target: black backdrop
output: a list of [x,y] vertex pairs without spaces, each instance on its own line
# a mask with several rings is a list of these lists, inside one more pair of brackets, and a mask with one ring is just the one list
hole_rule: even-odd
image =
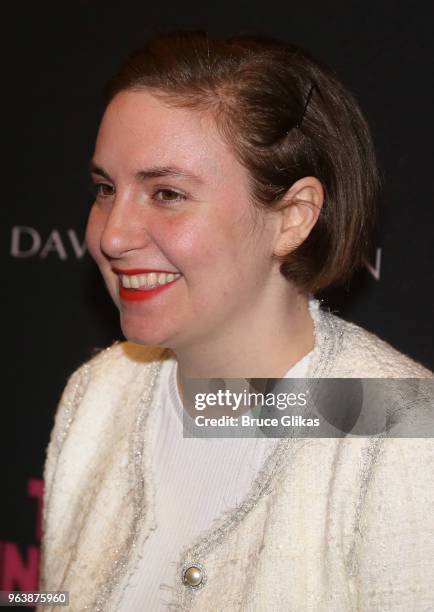
[[372,127],[385,180],[383,225],[370,269],[363,270],[349,286],[326,297],[334,311],[374,332],[434,370],[434,349],[432,340],[434,187],[433,182],[433,10],[414,3],[386,0],[380,3],[339,0],[330,4],[309,1],[272,3],[220,2],[216,5],[185,0],[181,3],[78,1],[59,3],[52,2],[5,5],[1,29],[2,206],[1,245],[6,284],[2,334],[6,371],[2,387],[1,449],[2,485],[0,533],[0,589],[32,590],[37,586],[43,460],[56,405],[68,375],[91,354],[93,347],[104,347],[121,336],[117,313],[84,246],[84,231],[89,204],[87,168],[102,110],[102,86],[128,51],[139,45],[147,34],[174,27],[205,28],[214,33],[263,32],[300,43],[332,66],[357,97]]

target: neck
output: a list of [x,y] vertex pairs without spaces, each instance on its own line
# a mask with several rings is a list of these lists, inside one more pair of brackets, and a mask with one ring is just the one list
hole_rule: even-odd
[[212,343],[199,344],[184,350],[180,348],[174,351],[178,362],[177,378],[178,386],[181,396],[186,378],[280,378],[293,366],[314,348],[314,324],[309,311],[308,297],[296,291],[282,307],[260,322],[246,314],[236,331],[229,334],[221,333]]

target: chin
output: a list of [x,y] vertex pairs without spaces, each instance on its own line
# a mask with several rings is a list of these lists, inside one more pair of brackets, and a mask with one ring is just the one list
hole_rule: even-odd
[[170,342],[171,334],[166,330],[154,327],[155,328],[147,327],[142,320],[140,325],[131,321],[126,321],[121,317],[121,327],[123,335],[128,341],[145,346],[156,346],[169,347],[171,343]]

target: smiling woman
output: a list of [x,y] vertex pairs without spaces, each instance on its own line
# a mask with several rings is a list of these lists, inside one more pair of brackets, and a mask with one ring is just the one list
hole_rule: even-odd
[[[377,215],[379,176],[370,131],[355,99],[326,67],[297,46],[263,37],[212,38],[203,32],[176,32],[155,37],[131,55],[106,87],[107,101],[90,167],[95,193],[85,239],[119,313],[125,341],[107,348],[74,371],[59,404],[45,465],[44,531],[40,589],[70,591],[71,610],[115,611],[158,610],[173,606],[183,610],[427,610],[434,606],[431,579],[434,561],[433,476],[434,445],[432,439],[400,439],[392,436],[316,438],[183,438],[183,420],[187,381],[191,378],[432,378],[432,373],[370,333],[327,312],[314,297],[318,291],[346,281],[368,256]],[[409,414],[402,400],[394,409]],[[411,417],[416,423],[420,415],[413,406]],[[245,416],[250,422],[268,419]]]
[[[184,375],[188,375],[192,359],[197,376],[197,365],[202,362],[202,375],[214,374],[209,369],[229,337],[232,343],[248,345],[250,325],[256,325],[268,357],[260,364],[254,351],[248,350],[241,364],[218,362],[219,375],[245,376],[259,374],[280,375],[312,348],[312,328],[307,323],[306,297],[293,291],[273,260],[273,251],[284,248],[289,234],[308,232],[319,212],[322,189],[318,179],[306,177],[297,186],[297,196],[304,199],[299,212],[273,213],[254,209],[249,198],[248,173],[222,138],[211,115],[169,105],[148,91],[119,92],[108,105],[99,130],[94,157],[104,169],[104,177],[113,176],[102,195],[100,191],[91,212],[86,234],[89,250],[100,268],[113,299],[120,307],[122,331],[126,337],[141,344],[167,346],[186,355]],[[149,273],[146,282],[157,284],[156,275],[164,272],[176,275],[176,279],[157,288],[133,286],[137,300],[122,301],[126,282],[139,283],[138,275]],[[287,336],[294,338],[296,332],[300,340],[290,350]],[[288,299],[295,315],[289,317],[283,307]],[[198,356],[205,351],[214,356],[207,364]],[[162,167],[177,165],[177,172],[154,168],[159,163]],[[176,198],[160,199],[156,195],[167,195],[167,191],[177,194]],[[272,363],[269,356],[274,353],[281,363]],[[97,182],[99,176],[94,168],[93,178]]]

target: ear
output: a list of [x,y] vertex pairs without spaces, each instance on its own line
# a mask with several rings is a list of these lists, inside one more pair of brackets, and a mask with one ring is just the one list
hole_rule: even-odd
[[275,244],[274,254],[280,256],[286,255],[297,248],[308,236],[317,221],[319,215],[323,204],[324,196],[323,188],[321,183],[317,178],[308,176],[298,180],[294,183],[281,200],[280,206],[277,212],[280,216],[280,229]]

